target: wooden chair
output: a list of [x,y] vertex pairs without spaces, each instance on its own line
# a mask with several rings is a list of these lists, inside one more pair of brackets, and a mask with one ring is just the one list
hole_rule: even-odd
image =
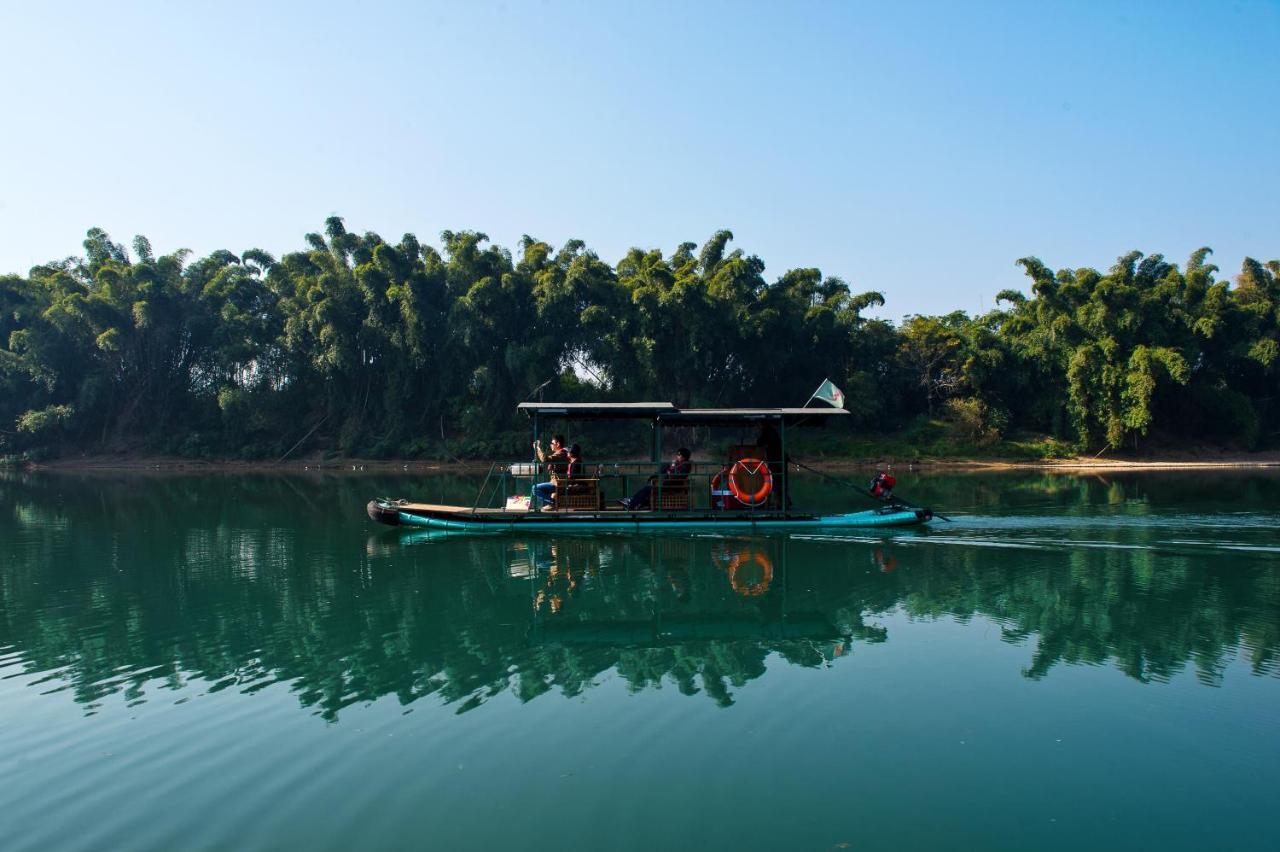
[[687,477],[674,478],[668,477],[660,484],[654,484],[650,493],[650,508],[657,510],[688,510],[690,506],[690,494],[689,481]]
[[598,510],[603,508],[603,498],[600,491],[598,478],[577,478],[569,479],[558,473],[552,473],[551,478],[555,488],[552,505],[557,510]]

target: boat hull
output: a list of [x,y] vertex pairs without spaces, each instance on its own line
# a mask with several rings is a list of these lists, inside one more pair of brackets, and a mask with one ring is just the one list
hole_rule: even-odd
[[934,517],[929,509],[894,507],[845,514],[820,516],[791,513],[741,513],[719,512],[664,513],[648,512],[504,512],[408,503],[404,501],[375,500],[369,503],[367,510],[370,518],[383,524],[459,532],[488,533],[509,531],[558,533],[563,532],[668,530],[724,530],[890,528],[923,525]]

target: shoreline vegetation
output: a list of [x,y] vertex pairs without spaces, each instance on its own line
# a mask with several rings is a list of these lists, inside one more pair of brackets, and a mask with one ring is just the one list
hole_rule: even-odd
[[[521,400],[590,401],[663,400],[683,407],[794,406],[827,378],[843,390],[851,417],[790,443],[791,454],[805,462],[1087,466],[1211,463],[1280,449],[1280,262],[1245,259],[1238,274],[1223,280],[1202,247],[1181,266],[1155,254],[1128,252],[1104,272],[1085,267],[1052,270],[1034,256],[1019,259],[1028,291],[1003,290],[989,312],[907,316],[898,323],[866,315],[887,302],[879,290],[858,291],[813,267],[766,277],[764,260],[731,247],[731,231],[663,250],[635,248],[612,264],[575,239],[558,248],[526,235],[513,253],[474,231],[443,231],[438,249],[407,233],[394,244],[371,232],[354,233],[335,215],[302,248],[278,259],[261,250],[157,254],[141,235],[127,248],[94,227],[82,244],[83,253],[0,278],[0,461],[75,466],[81,458],[184,459],[167,463],[305,467],[308,458],[387,466],[526,456],[530,424],[514,410]],[[627,426],[573,425],[591,459],[633,456],[648,434]],[[719,437],[690,430],[670,437],[709,455]]]

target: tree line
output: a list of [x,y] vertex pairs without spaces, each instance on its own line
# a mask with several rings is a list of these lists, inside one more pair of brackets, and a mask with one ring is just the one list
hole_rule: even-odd
[[334,216],[302,249],[277,258],[259,249],[156,255],[145,237],[134,238],[131,251],[96,227],[87,233],[82,254],[0,278],[0,452],[132,451],[270,459],[293,449],[379,457],[493,456],[523,449],[528,435],[514,407],[549,379],[548,400],[657,399],[684,405],[796,405],[826,376],[845,389],[853,432],[890,435],[937,423],[971,447],[1025,434],[1050,436],[1078,452],[1197,441],[1248,450],[1275,445],[1280,367],[1280,262],[1246,259],[1235,279],[1223,279],[1203,247],[1182,266],[1134,251],[1103,272],[1088,268],[1052,270],[1034,257],[1020,259],[1031,292],[1002,291],[994,311],[908,317],[900,324],[864,315],[886,303],[882,291],[854,292],[844,280],[802,267],[768,280],[762,259],[729,247],[733,234],[720,230],[702,245],[682,243],[672,253],[634,248],[612,266],[575,239],[558,249],[526,235],[515,254],[474,231],[443,231],[438,249],[407,233],[397,243],[349,230]]

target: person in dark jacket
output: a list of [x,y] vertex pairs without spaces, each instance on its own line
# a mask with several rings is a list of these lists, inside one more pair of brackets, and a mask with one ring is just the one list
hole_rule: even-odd
[[[565,439],[563,435],[557,434],[552,437],[550,447],[551,453],[545,453],[540,441],[534,441],[533,447],[539,461],[547,466],[548,471],[557,473],[565,471],[568,467],[570,461],[568,451],[564,448]],[[554,482],[549,481],[534,485],[534,496],[544,508],[551,506],[555,488]]]
[[[670,483],[686,481],[692,469],[691,454],[688,449],[682,447],[677,450],[675,455],[671,462],[662,469],[662,482],[665,486]],[[629,498],[624,498],[618,502],[626,508],[632,510],[645,508],[649,507],[652,494],[655,487],[656,478],[651,477],[649,483],[639,489]]]
[[568,450],[568,462],[564,472],[565,478],[568,482],[569,493],[582,493],[586,487],[585,483],[574,484],[573,480],[585,478],[585,471],[580,444],[575,443]]

